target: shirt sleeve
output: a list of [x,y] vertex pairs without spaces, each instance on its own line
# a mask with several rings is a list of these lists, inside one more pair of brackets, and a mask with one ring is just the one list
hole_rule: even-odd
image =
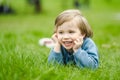
[[75,62],[78,67],[85,67],[94,69],[98,67],[98,51],[96,45],[95,46],[94,42],[85,42],[87,43],[83,45],[85,46],[83,50],[83,48],[79,48],[78,51],[73,54]]
[[50,54],[48,58],[48,63],[52,63],[53,64],[57,63],[62,64],[63,62],[63,60],[62,53],[58,53],[56,52],[52,49],[50,52]]

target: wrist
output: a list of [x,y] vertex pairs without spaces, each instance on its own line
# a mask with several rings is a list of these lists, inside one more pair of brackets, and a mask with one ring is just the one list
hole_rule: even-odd
[[56,43],[54,47],[54,51],[58,53],[60,52],[60,44],[58,43]]
[[73,49],[74,53],[78,51],[78,49]]

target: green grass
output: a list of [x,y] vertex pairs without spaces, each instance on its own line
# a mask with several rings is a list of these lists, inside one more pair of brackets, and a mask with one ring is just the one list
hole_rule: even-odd
[[[120,78],[119,76],[120,72],[120,56],[119,52],[120,46],[119,42],[120,40],[119,27],[120,29],[120,18],[118,21],[116,18],[115,14],[119,13],[119,8],[120,8],[119,4],[120,0],[111,0],[111,2],[107,3],[102,0],[91,0],[91,4],[90,8],[83,8],[81,9],[84,14],[88,20],[94,32],[94,36],[93,39],[98,47],[99,50],[100,62],[99,68],[95,70],[83,69],[76,68],[75,66],[58,66],[48,65],[47,62],[47,58],[49,54],[50,49],[47,48],[42,46],[39,46],[38,41],[41,38],[45,37],[49,37],[52,35],[54,27],[54,21],[56,17],[62,10],[66,9],[73,8],[72,4],[72,0],[64,6],[64,9],[62,6],[62,1],[58,0],[42,0],[43,6],[43,12],[40,14],[34,14],[33,9],[34,8],[30,9],[29,5],[25,5],[25,4],[24,0],[20,0],[19,2],[15,0],[10,0],[12,1],[11,6],[13,6],[16,11],[17,14],[13,15],[0,15],[0,80],[119,80]],[[27,8],[27,11],[23,10]],[[65,1],[68,2],[68,0]]]

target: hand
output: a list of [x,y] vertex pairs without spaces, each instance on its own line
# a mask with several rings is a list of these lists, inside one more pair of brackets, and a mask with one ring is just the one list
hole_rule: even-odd
[[58,43],[58,41],[57,34],[55,32],[52,36],[52,41],[53,39],[54,43]]
[[52,40],[53,40],[55,44],[54,47],[54,51],[56,52],[60,52],[60,44],[56,33],[55,32],[52,36]]
[[78,49],[78,48],[82,46],[83,42],[83,37],[79,37],[81,38],[75,40],[74,43],[75,45],[73,46],[73,50],[75,53]]

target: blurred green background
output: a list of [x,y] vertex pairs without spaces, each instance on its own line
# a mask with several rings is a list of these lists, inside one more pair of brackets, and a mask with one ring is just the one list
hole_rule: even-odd
[[81,3],[78,9],[82,11],[83,14],[87,19],[93,30],[94,34],[93,39],[98,47],[99,50],[100,62],[99,68],[97,70],[81,69],[71,66],[52,66],[47,64],[47,58],[49,54],[50,49],[47,48],[38,44],[39,39],[45,37],[51,37],[54,27],[54,21],[57,15],[64,10],[68,9],[72,9],[76,7],[73,4],[74,0],[40,0],[41,2],[41,11],[39,12],[35,12],[35,6],[32,4],[27,3],[31,0],[0,0],[0,5],[4,4],[5,5],[12,9],[13,13],[0,13],[0,80],[54,80],[119,80],[120,78],[119,76],[120,72],[120,52],[120,42],[119,44],[120,39],[120,35],[119,31],[120,25],[120,0],[89,0],[89,5],[85,5],[84,0],[77,0]]

